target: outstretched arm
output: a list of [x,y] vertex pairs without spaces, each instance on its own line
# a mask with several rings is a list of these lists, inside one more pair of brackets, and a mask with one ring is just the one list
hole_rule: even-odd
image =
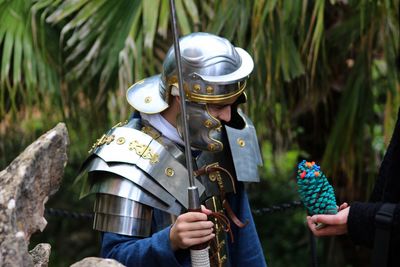
[[[342,204],[339,212],[335,215],[315,215],[307,218],[307,222],[310,229],[316,236],[330,236],[348,233],[353,241],[357,244],[369,247],[372,247],[375,233],[375,216],[382,204],[383,203],[369,203],[355,202],[350,206],[348,208],[347,203]],[[400,204],[397,204],[394,211],[391,229],[391,247],[400,247]],[[323,223],[327,226],[321,229],[316,229],[316,223]]]
[[[339,212],[334,215],[330,215],[320,214],[311,216],[307,216],[307,222],[310,229],[314,234],[316,236],[325,236],[340,235],[344,234],[348,232],[347,226],[348,216],[350,208],[347,203],[343,203],[339,208]],[[317,229],[317,223],[325,224],[325,227]]]

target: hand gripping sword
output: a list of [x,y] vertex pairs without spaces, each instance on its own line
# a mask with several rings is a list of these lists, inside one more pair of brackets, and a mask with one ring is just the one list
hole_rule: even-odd
[[[170,0],[170,6],[171,20],[173,35],[175,57],[177,69],[179,92],[181,99],[180,103],[181,107],[181,118],[183,125],[183,137],[185,145],[185,156],[189,179],[188,196],[189,203],[188,204],[188,210],[191,211],[201,212],[200,202],[198,189],[194,181],[191,148],[189,137],[189,131],[188,120],[189,120],[186,109],[186,96],[183,87],[182,70],[177,24],[175,4],[174,0]],[[208,267],[210,266],[208,250],[209,248],[207,243],[190,247],[192,267]]]

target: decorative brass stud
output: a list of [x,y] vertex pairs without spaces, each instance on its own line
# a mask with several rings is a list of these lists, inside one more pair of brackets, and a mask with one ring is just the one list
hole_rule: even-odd
[[[190,98],[191,92],[188,84],[186,83],[184,83],[183,86],[184,91],[187,98]],[[176,87],[179,88],[179,86]]]
[[214,92],[214,88],[210,86],[207,86],[206,90],[207,94],[212,94]]
[[[141,131],[150,136],[154,139],[158,139],[161,135],[155,130],[152,128],[148,126],[143,126],[141,130]],[[160,143],[160,140],[156,140],[159,141]]]
[[[217,247],[219,251],[223,246],[224,248],[225,242],[225,240],[220,241],[222,242],[218,242]],[[219,232],[221,232],[222,229],[220,227],[219,231],[220,230]]]
[[153,99],[149,96],[147,96],[144,100],[145,103],[150,103],[152,100]]
[[113,135],[109,135],[103,134],[101,138],[97,139],[97,141],[96,141],[88,152],[89,153],[90,153],[95,149],[100,146],[104,145],[105,144],[109,145],[110,143],[114,141],[115,136]]
[[211,151],[215,151],[216,149],[216,145],[214,144],[208,144],[208,150]]
[[241,138],[239,138],[237,139],[237,143],[240,147],[244,147],[245,145],[245,141]]
[[149,159],[151,164],[155,164],[159,162],[159,156],[158,154],[153,152],[151,148],[144,144],[140,144],[137,140],[133,140],[133,141],[129,143],[128,148],[129,150],[137,152],[135,153],[140,156],[144,159]]
[[199,92],[201,88],[202,87],[198,84],[196,84],[193,86],[193,90],[196,92]]
[[210,173],[209,176],[209,180],[213,182],[215,182],[217,178],[217,177],[216,173]]
[[225,262],[227,260],[227,256],[225,255],[220,259],[221,263]]
[[128,122],[128,120],[123,121],[125,122],[119,122],[115,125],[112,127],[112,129],[126,125]]
[[171,177],[175,174],[175,172],[173,168],[169,167],[168,166],[165,170],[165,172],[166,176]]
[[124,144],[125,142],[125,138],[123,137],[119,137],[116,141],[117,144],[120,145]]
[[155,153],[154,154],[149,151],[149,154],[150,158],[148,157],[142,157],[145,158],[150,159],[150,163],[153,164],[155,164],[159,162],[159,155]]
[[212,121],[208,119],[209,120],[204,121],[204,125],[206,128],[210,128],[212,125]]

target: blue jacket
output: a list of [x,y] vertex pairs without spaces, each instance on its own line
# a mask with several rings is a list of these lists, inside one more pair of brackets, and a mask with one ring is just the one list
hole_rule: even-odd
[[[171,227],[169,226],[161,230],[153,232],[152,236],[145,238],[130,237],[112,233],[103,233],[101,257],[115,259],[128,267],[135,266],[158,266],[156,267],[190,266],[190,255],[189,250],[180,250],[173,252],[170,245],[169,233]],[[235,242],[228,242],[228,255],[231,266],[261,267],[266,266],[266,264],[261,245],[257,234],[243,183],[239,181],[236,194],[231,193],[227,195],[228,201],[236,215],[243,221],[248,220],[249,222],[247,226],[241,229],[232,224],[231,225]],[[154,209],[152,223],[152,229],[158,229],[163,217],[166,213]]]

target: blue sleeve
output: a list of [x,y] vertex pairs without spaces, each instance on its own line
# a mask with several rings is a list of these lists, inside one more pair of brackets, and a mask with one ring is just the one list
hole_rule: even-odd
[[248,225],[243,228],[238,228],[235,224],[231,223],[231,225],[234,237],[234,242],[229,242],[230,250],[231,267],[239,266],[265,267],[266,263],[261,244],[259,240],[258,236],[251,212],[247,195],[245,191],[243,183],[239,182],[237,188],[237,193],[228,195],[228,201],[238,218],[243,222],[248,221]]
[[159,267],[182,266],[187,266],[188,258],[188,251],[183,251],[173,252],[170,246],[169,237],[170,227],[167,228],[155,233],[151,237],[145,238],[140,238],[110,233],[104,233],[103,236],[101,253],[103,258],[112,258],[129,267],[138,266],[155,266]]

